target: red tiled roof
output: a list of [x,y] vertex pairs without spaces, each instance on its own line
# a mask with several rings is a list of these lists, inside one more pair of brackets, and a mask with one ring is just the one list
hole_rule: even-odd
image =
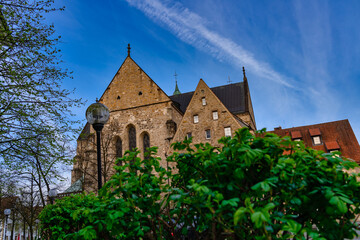
[[297,139],[302,138],[301,132],[299,131],[291,131],[291,135],[292,139]]
[[[348,120],[341,120],[337,121],[324,123],[305,126],[302,126],[284,129],[277,129],[273,131],[268,131],[276,134],[280,136],[286,136],[290,132],[293,139],[300,133],[305,146],[310,147],[317,150],[321,150],[326,152],[337,149],[341,146],[340,150],[343,156],[354,160],[360,164],[360,147],[355,135],[350,124]],[[321,134],[321,139],[324,144],[314,145],[310,131],[316,131],[313,129],[317,129]],[[299,132],[296,136],[294,136],[294,132]],[[330,142],[336,142],[336,145]]]
[[317,136],[321,135],[320,129],[318,128],[312,128],[314,129],[309,129],[310,136]]
[[340,147],[337,141],[328,141],[330,142],[325,142],[326,149],[330,151],[331,150],[339,150],[340,148]]

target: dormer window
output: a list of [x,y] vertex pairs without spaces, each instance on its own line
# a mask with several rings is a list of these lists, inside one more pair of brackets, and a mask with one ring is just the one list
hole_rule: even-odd
[[309,129],[309,132],[312,139],[313,145],[320,145],[322,144],[321,133],[319,128],[315,128],[313,129]]
[[300,131],[292,131],[291,133],[291,137],[293,141],[301,141],[302,139],[302,135]]
[[205,106],[206,104],[206,100],[204,96],[202,99],[202,105]]
[[315,136],[313,137],[312,138],[314,146],[315,145],[321,145],[322,143],[320,136]]
[[327,151],[331,153],[331,152],[340,151],[340,147],[337,141],[328,141],[330,142],[325,142],[325,147]]
[[194,123],[198,123],[199,122],[199,118],[198,115],[194,115],[193,118]]

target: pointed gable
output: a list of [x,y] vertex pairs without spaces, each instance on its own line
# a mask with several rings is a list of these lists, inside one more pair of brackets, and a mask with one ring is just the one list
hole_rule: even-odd
[[129,55],[125,60],[122,65],[101,97],[100,101],[108,107],[112,111],[127,109],[141,106],[154,104],[163,102],[171,100],[166,94],[136,63]]
[[193,143],[205,142],[208,141],[217,146],[217,140],[225,135],[225,128],[230,128],[232,135],[239,128],[240,128],[246,125],[236,118],[234,116],[202,79],[200,79],[197,87],[187,107],[182,120],[174,137],[174,141],[182,141],[190,132],[193,138]]

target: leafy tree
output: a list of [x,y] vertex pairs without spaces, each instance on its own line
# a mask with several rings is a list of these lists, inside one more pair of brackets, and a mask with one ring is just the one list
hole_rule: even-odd
[[[35,141],[37,146],[42,144],[41,150],[48,149],[55,151],[61,151],[64,144],[68,142],[74,131],[74,122],[68,119],[71,115],[70,108],[80,105],[81,101],[70,97],[71,92],[60,87],[63,79],[70,77],[68,70],[62,68],[60,57],[60,51],[57,47],[60,37],[55,35],[54,26],[46,23],[44,15],[52,11],[63,10],[52,8],[53,0],[39,0],[35,1],[25,0],[0,0],[0,105],[0,159],[11,166],[23,167],[28,162],[23,160],[28,155],[37,155],[30,150],[28,145],[33,145]],[[42,155],[49,155],[50,151],[46,151]]]
[[[122,160],[126,165],[115,167],[116,173],[104,186],[98,195],[79,195],[60,200],[54,206],[47,206],[40,216],[43,229],[43,236],[53,239],[137,239],[264,239],[350,239],[355,236],[356,220],[360,210],[360,185],[355,175],[349,174],[347,170],[357,167],[356,163],[337,156],[308,148],[298,142],[292,142],[289,137],[281,138],[273,134],[266,134],[262,137],[255,137],[249,133],[248,129],[244,128],[237,131],[234,137],[223,138],[219,141],[224,147],[217,148],[207,144],[192,145],[191,140],[173,144],[174,149],[181,152],[172,154],[167,160],[177,162],[177,169],[165,169],[160,167],[158,159],[151,156],[143,160],[137,157],[138,152],[127,152]],[[154,147],[150,152],[154,155]]]
[[50,185],[62,178],[59,172],[61,165],[71,163],[71,150],[70,143],[76,131],[76,122],[71,120],[72,115],[70,109],[81,104],[80,100],[71,98],[72,92],[62,88],[62,81],[71,77],[71,73],[62,67],[60,51],[57,47],[61,36],[55,36],[54,25],[48,24],[44,16],[50,12],[60,10],[53,7],[53,0],[0,0],[0,163],[4,171],[13,176],[25,177],[36,183],[42,205],[45,205],[46,194],[50,189]]

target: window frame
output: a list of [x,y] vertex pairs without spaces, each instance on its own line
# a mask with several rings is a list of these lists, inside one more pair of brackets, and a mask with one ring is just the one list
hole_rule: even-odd
[[[224,133],[225,137],[231,137],[232,136],[231,129],[231,127],[229,126],[225,127],[224,128]],[[230,131],[230,135],[227,135],[227,130],[229,130]]]
[[128,148],[130,151],[136,148],[137,146],[137,141],[136,130],[135,126],[131,125],[128,129],[128,140],[129,148]]
[[147,152],[151,152],[147,149],[151,147],[150,140],[150,135],[146,132],[145,132],[142,137],[142,141],[143,149],[144,159],[148,159],[150,158],[149,154],[147,157],[146,154]]
[[[218,111],[214,111],[213,110],[212,115],[213,120],[218,120],[219,118]],[[216,118],[214,117],[215,115],[213,114],[216,114]]]
[[[323,144],[322,140],[321,135],[317,135],[315,136],[311,136],[312,142],[314,146],[322,145]],[[315,138],[318,138],[319,142],[320,143],[317,143],[315,142]]]
[[206,98],[204,97],[202,97],[202,106],[206,106],[207,105]]
[[197,114],[193,115],[193,123],[199,123],[199,116],[200,115]]
[[211,129],[206,129],[205,132],[205,139],[211,139]]

